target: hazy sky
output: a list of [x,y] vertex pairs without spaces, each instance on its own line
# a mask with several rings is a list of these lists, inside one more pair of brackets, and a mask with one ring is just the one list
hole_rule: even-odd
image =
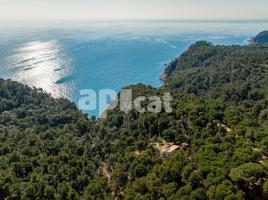
[[0,0],[0,19],[16,20],[19,19],[23,20],[28,19],[36,20],[45,19],[67,19],[82,19],[86,20],[103,19],[245,19],[268,18],[268,0]]

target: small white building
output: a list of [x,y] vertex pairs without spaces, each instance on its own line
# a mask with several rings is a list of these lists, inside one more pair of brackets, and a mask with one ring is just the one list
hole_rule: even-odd
[[164,157],[165,156],[168,156],[173,152],[181,148],[181,147],[177,145],[174,145],[170,146],[170,147],[166,149],[167,150],[163,152]]

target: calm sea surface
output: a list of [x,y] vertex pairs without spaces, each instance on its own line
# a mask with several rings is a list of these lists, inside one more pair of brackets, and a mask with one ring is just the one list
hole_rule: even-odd
[[[162,85],[158,78],[163,70],[163,65],[169,62],[181,54],[192,43],[199,40],[206,40],[218,44],[228,45],[233,44],[246,44],[248,40],[259,32],[268,28],[268,21],[264,20],[260,21],[206,21],[201,22],[195,21],[126,21],[122,22],[118,21],[106,22],[77,22],[51,23],[47,22],[37,23],[28,23],[0,22],[0,78],[11,79],[33,86],[42,88],[49,93],[56,97],[65,97],[77,103],[79,98],[79,91],[82,89],[92,89],[96,91],[103,89],[111,89],[118,91],[124,86],[131,84],[142,83],[157,87]],[[96,110],[88,113],[91,115],[97,115],[98,111]]]

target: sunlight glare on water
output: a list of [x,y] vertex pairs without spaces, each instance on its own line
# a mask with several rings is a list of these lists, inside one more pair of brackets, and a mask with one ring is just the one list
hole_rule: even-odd
[[[130,21],[68,22],[26,23],[5,23],[0,21],[0,78],[9,79],[23,83],[33,87],[41,88],[55,97],[65,97],[77,104],[81,96],[80,91],[86,89],[92,89],[98,94],[99,90],[106,89],[111,89],[117,92],[127,85],[142,83],[159,88],[163,83],[158,79],[164,68],[164,64],[169,63],[187,49],[190,45],[199,40],[206,40],[221,45],[245,45],[251,37],[256,35],[259,31],[267,30],[268,21],[153,21]],[[83,111],[90,115],[99,116],[99,108],[92,111]]]
[[19,81],[31,86],[44,89],[46,91],[56,97],[67,97],[72,87],[70,82],[69,84],[64,86],[56,83],[60,78],[67,75],[71,73],[72,68],[71,59],[64,55],[62,48],[56,41],[53,40],[49,41],[34,41],[22,44],[15,50],[13,55],[12,55],[7,58],[7,63],[13,63],[9,65],[10,71],[14,71],[14,73],[11,77],[11,79]]

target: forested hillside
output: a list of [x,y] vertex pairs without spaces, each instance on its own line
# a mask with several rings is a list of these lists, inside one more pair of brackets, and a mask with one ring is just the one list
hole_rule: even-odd
[[[125,114],[118,109],[109,112],[107,119],[90,119],[77,110],[76,106],[65,99],[55,99],[38,89],[33,89],[9,80],[0,80],[0,199],[105,199],[125,199],[129,200],[166,199],[172,200],[185,199],[208,199],[213,200],[230,199],[268,199],[268,46],[215,46],[206,42],[197,42],[178,58],[169,65],[165,71],[165,85],[158,89],[142,85],[127,86],[133,89],[135,96],[144,95],[160,95],[167,91],[171,92],[173,99],[172,103],[173,113],[145,113],[141,114],[134,110]],[[163,147],[177,144],[180,148],[167,155],[163,153]]]

